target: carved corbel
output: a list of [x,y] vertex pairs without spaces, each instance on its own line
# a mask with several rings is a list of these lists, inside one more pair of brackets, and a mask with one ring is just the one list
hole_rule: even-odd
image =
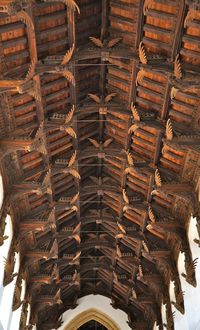
[[18,309],[21,305],[24,302],[22,301],[21,301],[22,285],[22,279],[23,279],[21,274],[20,274],[17,279],[15,286],[13,300],[12,310],[14,311]]
[[28,302],[26,301],[24,301],[22,308],[20,319],[19,329],[21,330],[25,330],[30,329],[32,328],[27,328],[26,323],[27,323],[28,309]]
[[8,258],[4,258],[4,276],[3,285],[5,286],[9,284],[14,278],[17,274],[17,273],[14,274],[15,258],[15,254],[14,249],[11,248],[11,251],[9,253]]
[[195,275],[195,271],[197,264],[197,262],[198,258],[196,258],[192,261],[188,259],[186,255],[185,257],[185,262],[186,274],[182,273],[181,275],[185,278],[187,282],[191,284],[192,286],[196,287],[197,284]]
[[179,312],[180,311],[183,315],[185,311],[184,304],[184,293],[181,289],[181,286],[179,277],[177,276],[174,281],[174,291],[176,300],[174,303],[172,300],[172,303],[176,308]]

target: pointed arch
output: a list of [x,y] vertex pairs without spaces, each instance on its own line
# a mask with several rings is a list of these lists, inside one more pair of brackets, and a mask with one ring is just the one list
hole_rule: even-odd
[[114,321],[107,315],[96,309],[94,309],[92,308],[77,315],[64,329],[65,330],[76,330],[83,325],[89,321],[94,320],[98,322],[104,326],[109,330],[120,330],[120,329]]

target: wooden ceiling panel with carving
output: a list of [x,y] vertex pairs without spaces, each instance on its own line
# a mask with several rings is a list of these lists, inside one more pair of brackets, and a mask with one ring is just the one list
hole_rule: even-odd
[[[195,1],[183,0],[172,1],[102,0],[68,0],[56,1],[1,0],[0,5],[0,159],[5,193],[1,221],[1,236],[3,232],[6,211],[12,215],[14,227],[14,236],[5,270],[4,285],[13,279],[14,252],[20,250],[21,258],[18,285],[23,277],[27,282],[25,299],[23,305],[20,329],[26,329],[27,304],[31,304],[30,324],[41,330],[58,328],[61,323],[60,317],[65,310],[76,306],[78,298],[91,293],[104,295],[111,298],[113,306],[123,309],[128,315],[131,329],[152,330],[155,322],[160,328],[175,329],[169,293],[170,280],[175,283],[175,307],[184,314],[184,301],[177,265],[179,251],[185,254],[186,281],[196,287],[195,270],[196,262],[192,257],[188,239],[188,229],[191,213],[199,222],[200,158],[200,120],[199,35],[200,7]],[[166,307],[166,325],[162,321],[161,310],[162,302]],[[15,296],[14,308],[20,303]]]

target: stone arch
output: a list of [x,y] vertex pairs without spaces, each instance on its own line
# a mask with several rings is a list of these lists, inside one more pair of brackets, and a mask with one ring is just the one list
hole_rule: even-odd
[[76,330],[81,326],[88,322],[89,321],[94,320],[100,323],[104,326],[109,330],[120,330],[120,329],[117,325],[110,317],[98,310],[93,308],[79,314],[71,320],[71,322],[63,329],[66,330]]

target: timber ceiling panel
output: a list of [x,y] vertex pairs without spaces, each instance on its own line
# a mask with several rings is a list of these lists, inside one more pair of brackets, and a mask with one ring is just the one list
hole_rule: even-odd
[[[40,330],[58,328],[61,323],[60,317],[64,311],[75,306],[79,297],[92,293],[111,297],[113,306],[121,308],[128,314],[130,328],[152,330],[155,321],[160,328],[174,329],[173,316],[169,294],[170,280],[175,284],[175,307],[184,314],[184,303],[177,263],[179,251],[184,252],[186,273],[182,275],[191,285],[196,286],[195,272],[196,260],[192,259],[187,233],[191,213],[199,220],[200,154],[199,62],[199,46],[200,8],[195,1],[127,0],[80,0],[76,3],[72,0],[17,1],[1,0],[0,8],[0,155],[5,194],[1,216],[1,238],[2,244],[6,213],[11,213],[14,227],[14,237],[5,266],[4,286],[13,280],[14,252],[20,250],[21,260],[13,306],[14,310],[20,305],[21,279],[26,279],[27,285],[19,329],[26,329],[27,303],[31,304],[30,326],[36,324]],[[162,302],[166,307],[166,324],[162,322],[161,309]]]

